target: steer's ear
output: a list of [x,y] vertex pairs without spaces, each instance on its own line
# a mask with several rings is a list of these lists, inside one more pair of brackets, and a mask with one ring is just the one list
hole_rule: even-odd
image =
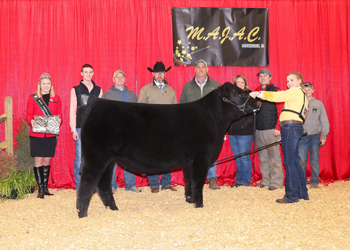
[[232,88],[232,84],[229,82],[225,82],[221,87],[220,96],[223,97],[228,97],[230,95],[230,91]]

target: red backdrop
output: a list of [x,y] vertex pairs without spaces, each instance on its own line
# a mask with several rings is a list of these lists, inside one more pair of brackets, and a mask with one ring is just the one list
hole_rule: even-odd
[[[349,94],[349,33],[349,0],[324,0],[320,1],[276,0],[237,1],[229,0],[117,0],[84,0],[30,0],[0,0],[0,86],[0,114],[4,109],[4,97],[9,96],[13,97],[14,129],[18,128],[17,120],[26,112],[26,103],[29,95],[36,91],[39,76],[44,72],[48,72],[52,77],[55,91],[62,99],[64,119],[55,157],[52,161],[52,172],[49,185],[55,188],[74,188],[73,166],[74,156],[74,146],[69,127],[69,99],[70,89],[79,83],[81,66],[86,63],[92,64],[95,72],[94,81],[106,91],[112,84],[112,75],[115,70],[122,69],[126,74],[127,86],[138,94],[141,88],[150,82],[153,77],[146,67],[152,67],[156,61],[163,61],[167,67],[172,65],[172,26],[171,7],[269,8],[269,45],[270,67],[273,83],[281,88],[286,90],[286,76],[289,72],[297,71],[302,73],[305,81],[311,81],[315,88],[315,97],[324,102],[331,125],[330,133],[325,147],[320,149],[320,177],[326,181],[349,178],[350,133],[347,127],[348,122]],[[259,84],[256,74],[260,68],[254,67],[210,67],[208,75],[221,83],[232,80],[237,73],[247,77],[251,89],[255,89]],[[166,77],[179,99],[183,85],[194,76],[194,67],[173,67]],[[217,166],[220,183],[232,184],[236,169],[234,161]],[[175,171],[172,175],[172,183],[183,184],[182,171]],[[232,155],[228,141],[225,142],[219,158]],[[258,161],[254,180],[259,180],[261,176]],[[147,179],[137,178],[138,185],[147,185]],[[0,141],[4,140],[3,127],[0,127]],[[119,173],[118,180],[123,187],[122,177]]]

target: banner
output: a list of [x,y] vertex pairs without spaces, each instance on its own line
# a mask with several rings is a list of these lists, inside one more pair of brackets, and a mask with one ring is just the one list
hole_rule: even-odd
[[268,49],[268,9],[264,8],[172,8],[173,36],[173,62],[175,66],[194,66],[199,59],[204,59],[208,64],[208,66],[269,66]]

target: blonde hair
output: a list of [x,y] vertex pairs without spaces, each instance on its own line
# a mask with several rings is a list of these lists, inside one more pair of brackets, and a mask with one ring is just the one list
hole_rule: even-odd
[[41,89],[40,85],[42,80],[45,79],[49,79],[51,83],[50,96],[53,97],[55,96],[55,93],[53,87],[51,76],[47,73],[44,73],[40,76],[38,84],[38,88],[36,94],[41,97],[42,96],[41,93]]
[[300,85],[300,87],[304,88],[303,85],[303,78],[302,74],[301,74],[297,72],[292,72],[287,75],[287,76],[291,75],[295,75],[297,79],[297,80],[301,80]]
[[245,84],[244,89],[245,91],[249,90],[249,88],[248,83],[246,79],[243,75],[237,75],[234,77],[233,84],[233,85],[237,86],[236,80],[237,82],[238,78],[242,78],[244,80]]

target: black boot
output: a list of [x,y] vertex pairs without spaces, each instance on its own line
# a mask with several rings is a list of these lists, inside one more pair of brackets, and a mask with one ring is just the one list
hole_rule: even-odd
[[43,165],[43,175],[44,185],[44,189],[45,195],[49,195],[50,196],[55,194],[50,193],[47,186],[48,184],[50,169],[50,165]]
[[44,182],[43,175],[42,170],[43,172],[43,166],[39,166],[41,167],[34,167],[34,171],[36,180],[38,187],[38,194],[37,198],[41,198],[43,199],[45,194],[44,187]]

